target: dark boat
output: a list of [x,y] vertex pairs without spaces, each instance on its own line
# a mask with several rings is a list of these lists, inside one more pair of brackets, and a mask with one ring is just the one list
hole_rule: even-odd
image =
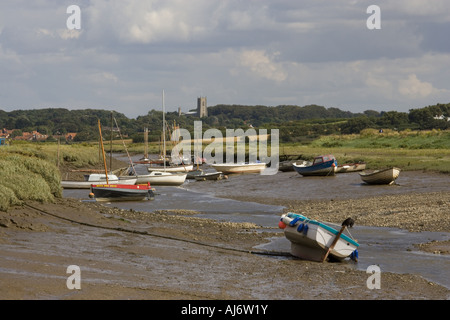
[[310,163],[298,165],[294,163],[293,166],[296,172],[297,172],[303,176],[334,176],[336,172],[337,168],[337,161],[333,155],[323,155],[321,156],[315,157],[313,163]]
[[149,183],[147,184],[132,185],[120,184],[105,184],[91,185],[91,197],[95,198],[98,201],[135,201],[150,200],[154,198],[153,191]]

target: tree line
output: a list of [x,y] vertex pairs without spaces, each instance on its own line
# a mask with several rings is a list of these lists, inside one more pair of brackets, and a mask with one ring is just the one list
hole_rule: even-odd
[[[258,105],[254,106],[238,105],[219,105],[208,107],[208,116],[201,119],[192,115],[180,115],[176,112],[167,112],[165,116],[169,129],[175,126],[193,131],[194,121],[202,121],[204,130],[211,128],[217,128],[225,133],[225,128],[234,129],[241,128],[245,130],[251,127],[255,128],[280,129],[280,141],[296,141],[328,134],[348,134],[357,133],[366,128],[403,130],[407,129],[418,130],[440,129],[444,130],[450,128],[450,103],[448,104],[438,104],[416,109],[412,109],[408,112],[382,111],[367,110],[361,113],[354,113],[336,108],[327,108],[316,105],[299,106],[291,105],[283,105],[272,107]],[[144,128],[149,128],[149,141],[158,141],[161,135],[163,115],[162,111],[152,110],[145,115],[132,119],[128,118],[122,113],[114,111],[90,109],[72,110],[61,108],[47,108],[43,109],[4,111],[0,109],[0,130],[4,128],[10,130],[14,129],[26,132],[36,131],[51,136],[64,134],[73,132],[77,134],[74,141],[86,141],[98,139],[97,121],[100,120],[105,132],[116,125],[111,120],[111,115],[115,118],[122,134],[132,138],[134,142],[142,142]]]

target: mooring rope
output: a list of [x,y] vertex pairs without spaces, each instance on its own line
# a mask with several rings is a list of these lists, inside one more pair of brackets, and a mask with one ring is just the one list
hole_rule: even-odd
[[257,255],[280,256],[293,257],[290,253],[285,252],[265,251],[260,251],[240,249],[236,248],[224,247],[220,246],[196,241],[157,234],[146,231],[142,231],[130,229],[119,227],[111,227],[98,225],[79,221],[57,215],[25,203],[25,206],[50,216],[73,223],[85,226],[113,231],[124,232],[134,234],[156,237],[170,240],[177,241],[185,242],[197,245],[230,251],[253,254]]

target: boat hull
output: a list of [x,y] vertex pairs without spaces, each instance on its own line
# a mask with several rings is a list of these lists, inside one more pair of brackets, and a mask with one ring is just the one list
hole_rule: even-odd
[[153,192],[149,185],[137,185],[115,184],[100,184],[96,185],[91,185],[91,192],[96,201],[134,201],[149,200],[154,197]]
[[195,180],[198,181],[214,180],[218,180],[222,179],[223,172],[215,172],[213,173],[206,173],[199,175],[195,176]]
[[398,177],[400,173],[400,169],[395,167],[391,168],[381,170],[377,170],[373,172],[369,173],[364,172],[360,173],[360,176],[363,182],[374,185],[386,185],[393,184]]
[[[338,234],[338,231],[320,222],[309,219],[299,214],[290,213],[282,215],[281,220],[285,224],[284,232],[285,236],[291,243],[291,254],[302,259],[321,262],[329,248],[332,244]],[[359,246],[357,242],[345,235],[341,234],[334,247],[330,250],[329,257],[334,260],[340,261],[352,255]]]
[[147,169],[149,172],[156,171],[175,172],[189,172],[193,170],[193,165],[186,165],[184,166],[165,166],[167,167],[161,166],[151,166],[147,167]]
[[266,168],[266,164],[264,163],[258,163],[232,164],[228,164],[224,163],[226,164],[212,164],[211,167],[212,167],[217,171],[221,172],[225,174],[242,173],[259,173],[262,171]]
[[298,166],[295,162],[293,165],[294,170],[298,173],[303,176],[334,176],[336,172],[336,162],[335,160],[331,160],[317,165],[307,165],[303,164]]
[[174,172],[168,172],[154,171],[147,175],[137,175],[137,184],[141,184],[150,183],[151,185],[164,186],[177,186],[182,185],[185,181],[188,173]]
[[[86,177],[86,181],[81,181],[61,180],[61,186],[65,189],[89,189],[92,184],[107,184],[105,183],[114,184],[119,183],[119,178],[115,175],[108,175],[108,182],[105,177],[107,176],[103,175],[94,174]],[[132,177],[126,177],[126,179],[120,179],[120,184],[134,185],[137,181],[137,179]]]
[[345,173],[362,171],[366,169],[366,164],[364,163],[356,163],[352,164],[348,164],[340,165],[337,167],[336,173]]

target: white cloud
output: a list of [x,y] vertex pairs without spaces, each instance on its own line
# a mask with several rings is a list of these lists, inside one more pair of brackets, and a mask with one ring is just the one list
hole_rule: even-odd
[[272,54],[270,57],[264,50],[245,50],[240,53],[239,59],[240,65],[246,68],[258,77],[267,79],[272,80],[276,82],[281,82],[287,79],[287,73],[283,69],[282,65],[274,61],[274,59],[279,53]]

